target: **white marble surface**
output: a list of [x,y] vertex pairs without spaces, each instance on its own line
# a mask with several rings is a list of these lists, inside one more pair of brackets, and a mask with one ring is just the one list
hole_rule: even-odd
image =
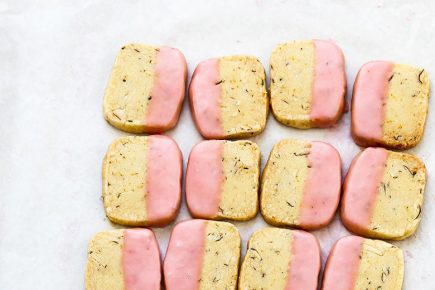
[[[101,200],[101,161],[110,142],[124,133],[109,126],[102,117],[102,97],[117,50],[126,42],[136,42],[170,45],[179,48],[186,55],[190,73],[199,61],[210,57],[231,54],[252,54],[258,56],[266,67],[272,48],[278,43],[294,39],[321,38],[336,40],[343,49],[346,59],[349,93],[357,70],[364,62],[379,59],[388,59],[425,67],[433,80],[435,76],[435,1],[358,1],[352,0],[308,1],[222,1],[181,0],[175,1],[102,0],[76,1],[41,0],[37,1],[1,0],[0,6],[0,289],[82,289],[88,239],[96,232],[114,227],[105,217]],[[435,241],[433,221],[435,217],[435,196],[432,175],[435,170],[435,157],[433,151],[435,115],[432,107],[423,142],[411,151],[421,157],[428,167],[429,177],[421,227],[414,236],[397,244],[405,251],[406,267],[404,289],[435,290]],[[337,127],[331,129],[302,131],[280,126],[270,114],[265,132],[253,139],[261,147],[263,167],[274,142],[287,137],[323,140],[334,144],[341,153],[346,171],[352,158],[359,150],[349,136],[349,114],[346,114]],[[187,103],[185,102],[178,127],[167,134],[176,139],[183,153],[185,165],[191,146],[201,139],[192,122]],[[320,239],[324,260],[334,240],[347,234],[337,216],[330,226],[314,233]],[[244,246],[250,234],[264,224],[260,215],[254,221],[236,224],[242,233]],[[164,254],[171,226],[156,231]],[[189,217],[184,203],[177,221]]]

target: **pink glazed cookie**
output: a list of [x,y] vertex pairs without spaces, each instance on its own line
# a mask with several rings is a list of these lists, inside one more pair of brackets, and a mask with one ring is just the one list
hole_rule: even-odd
[[137,44],[129,44],[121,48],[114,65],[104,97],[104,117],[112,125],[124,131],[135,133],[158,133],[166,131],[174,127],[178,120],[184,97],[187,75],[187,65],[183,54],[177,49],[163,46],[159,47]]
[[402,288],[404,269],[404,263],[402,250],[391,244],[382,241],[366,239],[356,236],[348,236],[338,240],[332,249],[329,255],[324,272],[322,290],[359,290],[363,289],[384,290],[401,290]]
[[373,61],[362,66],[356,78],[353,89],[352,108],[352,136],[357,144],[363,146],[380,146],[397,149],[405,149],[413,147],[421,140],[424,130],[428,108],[428,103],[430,88],[428,73],[423,69],[386,61]]
[[339,202],[341,187],[341,159],[335,148],[325,142],[309,142],[297,140],[282,140],[273,147],[263,173],[260,200],[260,209],[265,220],[272,225],[283,226],[292,226],[309,230],[321,228],[329,223],[334,216]]
[[240,236],[236,227],[229,223],[212,221],[198,220],[190,220],[179,223],[173,229],[168,246],[164,263],[164,274],[165,286],[167,290],[197,290],[220,289],[236,289],[240,254]]
[[272,53],[270,60],[270,70],[271,80],[270,87],[272,112],[278,121],[288,126],[304,129],[315,127],[325,128],[333,125],[339,121],[344,109],[346,86],[345,63],[342,51],[334,42],[321,40],[309,40],[305,41],[294,41],[278,45]]
[[400,240],[412,235],[420,224],[422,206],[426,181],[426,171],[424,163],[414,155],[390,151],[382,148],[367,148],[354,159],[350,167],[344,183],[344,191],[341,204],[341,218],[344,225],[351,231],[359,235],[375,238]]
[[265,128],[268,111],[268,101],[264,68],[257,58],[250,56],[227,56],[203,61],[196,68],[189,87],[189,99],[192,116],[201,135],[207,139],[224,139],[250,137],[261,133]]
[[88,253],[88,260],[86,268],[85,281],[85,290],[103,290],[114,289],[137,290],[157,290],[161,289],[161,267],[159,247],[154,234],[151,230],[145,229],[122,229],[101,232],[95,235],[90,242]]
[[273,228],[265,228],[255,232],[249,240],[246,255],[242,265],[239,280],[239,290],[263,289],[286,290],[317,290],[318,280],[321,264],[319,243],[315,236],[304,231]]
[[258,197],[260,166],[260,151],[258,147],[255,143],[248,141],[232,141],[210,140],[201,142],[194,146],[190,154],[186,175],[186,198],[188,207],[191,214],[197,218],[216,219],[247,220],[254,218],[258,211]]
[[124,225],[135,226],[164,226],[174,220],[179,210],[181,198],[182,155],[175,141],[168,137],[160,135],[145,136],[123,137],[117,139],[110,145],[103,163],[103,201],[107,217],[113,222]]

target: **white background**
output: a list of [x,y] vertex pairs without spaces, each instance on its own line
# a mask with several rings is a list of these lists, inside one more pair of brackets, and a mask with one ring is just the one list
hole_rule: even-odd
[[[317,38],[335,40],[343,49],[346,59],[349,98],[356,72],[361,65],[370,60],[385,59],[424,67],[434,80],[435,76],[435,1],[272,1],[268,0],[224,1],[137,1],[133,0],[115,1],[92,0],[84,2],[47,0],[33,1],[1,0],[0,5],[0,267],[0,289],[82,289],[88,241],[94,233],[114,227],[105,217],[101,199],[101,161],[110,142],[125,133],[113,128],[104,121],[102,113],[102,100],[107,80],[117,51],[125,43],[136,42],[177,47],[186,55],[190,74],[198,62],[207,58],[232,54],[251,54],[259,57],[266,69],[271,51],[276,44],[290,40]],[[435,290],[434,186],[431,178],[435,168],[433,149],[435,118],[431,107],[423,142],[411,151],[421,157],[427,165],[429,177],[421,226],[414,236],[397,244],[404,250],[406,262],[404,289]],[[322,140],[332,143],[342,155],[344,172],[359,149],[349,137],[349,113],[332,129],[302,131],[281,126],[270,114],[266,129],[260,136],[251,139],[261,147],[263,167],[273,144],[284,138],[292,137],[310,140]],[[188,106],[185,102],[178,127],[167,133],[177,141],[183,153],[185,166],[191,146],[201,140],[192,122]],[[324,260],[334,240],[348,234],[337,217],[330,226],[314,233],[320,240]],[[243,237],[244,252],[249,235],[264,224],[260,215],[252,222],[236,223]],[[163,255],[172,226],[156,230]],[[177,221],[189,218],[184,202]]]

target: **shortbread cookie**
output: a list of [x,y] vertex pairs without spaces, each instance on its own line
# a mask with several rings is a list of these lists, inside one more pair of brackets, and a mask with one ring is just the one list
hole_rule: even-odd
[[177,144],[169,137],[158,135],[144,137],[121,137],[114,141],[110,146],[103,163],[103,199],[107,217],[113,222],[124,225],[137,226],[163,226],[174,220],[179,210],[181,197],[182,156]]
[[426,171],[424,163],[414,155],[389,151],[382,148],[367,148],[354,159],[350,167],[344,183],[344,192],[341,205],[341,217],[344,224],[349,230],[359,235],[376,238],[400,240],[412,235],[420,224],[423,198],[426,180]]
[[167,290],[195,290],[226,289],[231,290],[236,289],[240,252],[240,236],[236,227],[229,223],[203,220],[189,220],[177,224],[172,231],[164,263],[164,275],[165,285]]
[[188,207],[191,214],[197,218],[215,219],[248,220],[254,217],[258,211],[258,197],[260,166],[260,151],[258,147],[255,143],[248,141],[232,141],[210,140],[195,145],[190,154],[186,175],[186,198]]
[[249,240],[247,252],[240,271],[239,286],[240,290],[264,289],[283,290],[317,290],[318,278],[321,265],[319,244],[316,238],[311,234],[303,231],[272,228],[265,228],[255,232]]
[[329,127],[337,123],[343,113],[346,88],[346,82],[344,56],[340,48],[331,41],[317,40],[308,40],[306,41],[295,41],[282,44],[277,46],[272,53],[270,61],[270,70],[271,80],[270,87],[272,112],[278,121],[286,125],[303,129],[315,127]]
[[266,89],[265,74],[263,66],[257,58],[250,56],[229,56],[202,61],[195,70],[189,89],[189,97],[192,114],[199,132],[207,139],[224,139],[254,136],[262,132],[265,127],[268,111],[268,98]]
[[124,290],[142,289],[157,290],[161,289],[161,267],[159,247],[153,232],[147,229],[121,229],[101,232],[95,235],[89,244],[88,257],[85,278],[85,285],[86,290]]
[[281,226],[292,226],[310,230],[325,226],[332,220],[338,205],[341,187],[341,160],[339,154],[331,145],[321,142],[308,142],[296,140],[283,140],[274,146],[263,173],[262,179],[260,203],[261,212],[265,220],[271,224]]
[[401,64],[384,61],[366,63],[360,70],[354,83],[352,103],[352,135],[356,143],[362,146],[381,146],[398,149],[405,149],[413,147],[422,139],[428,108],[428,103],[430,88],[428,73],[423,69]]
[[159,47],[137,44],[129,44],[121,48],[114,65],[104,97],[104,116],[109,123],[121,130],[134,133],[153,133],[165,131],[174,127],[178,120],[184,97],[187,74],[187,68],[186,61],[182,53],[178,49],[167,47]]
[[403,281],[404,269],[404,263],[402,250],[391,244],[382,241],[366,239],[356,236],[347,236],[337,241],[331,251],[327,261],[323,277],[323,283],[322,290],[360,290],[364,289],[373,290],[401,290]]

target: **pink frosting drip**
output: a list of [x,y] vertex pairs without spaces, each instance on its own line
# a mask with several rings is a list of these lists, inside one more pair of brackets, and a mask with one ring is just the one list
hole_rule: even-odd
[[122,253],[122,265],[124,280],[125,290],[159,290],[161,285],[161,268],[159,247],[153,232],[147,229],[124,229],[124,235]]
[[186,175],[186,197],[189,210],[194,217],[203,218],[209,218],[217,216],[224,179],[222,157],[223,153],[224,141],[214,140],[200,142],[194,146],[190,154]]
[[382,139],[383,135],[383,127],[385,116],[385,106],[389,85],[389,79],[392,75],[393,63],[384,61],[377,61],[375,62],[370,62],[362,66],[356,78],[353,90],[352,107],[352,133],[357,139],[376,140]]
[[329,256],[325,269],[323,281],[322,290],[354,290],[355,284],[358,277],[358,274],[360,262],[360,257],[363,245],[363,238],[355,236],[349,236],[340,239],[333,247]]
[[357,233],[364,234],[369,227],[373,213],[379,187],[382,180],[385,169],[385,164],[388,157],[388,151],[382,148],[368,148],[363,151],[353,160],[345,180],[343,197],[341,209],[341,218],[346,227]]
[[184,97],[187,74],[187,66],[186,61],[182,53],[178,49],[167,47],[160,47],[156,55],[155,76],[154,84],[151,93],[152,98],[147,112],[146,121],[147,127],[156,128],[155,132],[162,132],[175,126],[179,117],[180,112]]
[[204,138],[210,139],[214,138],[218,139],[223,137],[223,129],[220,106],[221,100],[221,89],[220,80],[219,58],[203,61],[198,65],[193,74],[189,89],[189,95],[192,114],[198,129]]
[[312,142],[310,152],[308,156],[309,169],[299,216],[299,222],[301,227],[307,229],[315,229],[324,226],[329,223],[332,219],[338,206],[341,189],[341,161],[339,153],[329,144],[321,142]]
[[175,226],[172,232],[164,264],[164,275],[166,290],[195,290],[199,289],[199,283],[201,276],[202,266],[205,247],[205,235],[207,222],[204,220],[190,220],[179,223]]
[[148,172],[146,183],[148,192],[146,193],[147,215],[148,219],[155,225],[163,225],[174,219],[179,208],[181,199],[182,158],[181,153],[176,143],[169,137],[158,135],[148,137],[150,141],[149,149]]
[[328,127],[333,125],[341,115],[344,108],[344,98],[346,90],[346,80],[343,54],[340,48],[330,41],[317,40],[313,40],[315,48],[315,63],[313,87],[312,106],[310,114],[310,117],[314,124],[319,127]]
[[288,279],[286,285],[285,290],[316,290],[318,283],[318,277],[321,265],[320,252],[320,247],[318,241],[312,234],[302,231],[293,231],[293,239],[291,251],[292,253],[292,257],[290,262],[290,266],[288,270]]

